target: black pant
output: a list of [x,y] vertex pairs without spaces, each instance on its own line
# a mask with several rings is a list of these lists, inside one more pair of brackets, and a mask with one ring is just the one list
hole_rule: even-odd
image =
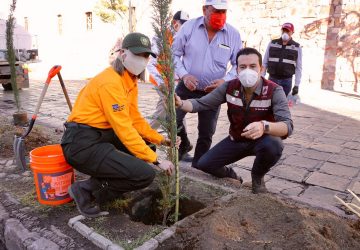
[[[112,129],[105,130],[88,127],[81,125],[77,126],[73,122],[71,128],[68,124],[64,133],[61,144],[66,161],[75,169],[92,177],[101,183],[102,188],[108,189],[104,193],[114,192],[120,194],[130,191],[137,190],[146,187],[151,184],[155,176],[155,172],[148,163],[133,156],[118,138]],[[109,195],[113,197],[115,195]]]
[[269,171],[271,167],[275,165],[281,157],[284,146],[280,138],[268,135],[265,135],[260,138],[255,140],[249,140],[238,142],[231,140],[229,136],[224,139],[216,145],[201,158],[198,163],[198,169],[221,178],[231,176],[231,169],[225,166],[249,156],[255,155],[256,157],[251,171],[253,175],[264,176]]
[[[219,114],[220,110],[220,105],[218,108],[198,112],[198,137],[195,149],[194,157],[192,163],[192,167],[197,167],[197,163],[200,158],[210,149],[212,141],[212,136],[214,135]],[[184,100],[194,98],[200,98],[208,93],[201,91],[189,91],[184,84],[182,80],[176,87],[176,93],[180,98]],[[176,112],[177,120],[177,126],[185,128],[183,123],[183,119],[185,118],[186,113],[178,108]],[[187,138],[186,130],[185,129],[182,135]],[[185,138],[181,138],[183,143]]]

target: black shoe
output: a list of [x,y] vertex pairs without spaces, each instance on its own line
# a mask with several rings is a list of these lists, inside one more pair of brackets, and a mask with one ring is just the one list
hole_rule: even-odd
[[236,173],[232,168],[230,174],[229,178],[235,179],[238,180],[242,185],[243,181],[243,180],[241,176]]
[[81,187],[84,186],[89,186],[89,184],[90,180],[85,180],[87,181],[76,182],[71,185],[68,189],[68,191],[69,195],[73,198],[77,206],[78,211],[84,216],[86,217],[90,217],[91,218],[101,216],[106,214],[102,213],[98,207],[92,204],[92,200],[91,191],[87,190],[88,189]]
[[[178,150],[178,155],[179,161],[184,160],[187,153],[191,151],[193,149],[193,145],[189,143],[190,144],[188,144],[184,146],[180,145],[179,152]],[[191,160],[192,162],[192,159]]]
[[251,173],[252,181],[252,193],[256,194],[265,193],[267,192],[266,186],[265,185],[264,176],[260,176],[252,174]]

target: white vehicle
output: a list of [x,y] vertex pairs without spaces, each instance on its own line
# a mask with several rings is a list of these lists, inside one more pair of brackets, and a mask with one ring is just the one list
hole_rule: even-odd
[[[38,55],[38,50],[32,48],[32,36],[21,26],[16,24],[14,30],[14,36],[13,36],[15,52],[16,60],[16,64],[17,82],[18,88],[25,88],[29,87],[28,69],[24,67],[25,63],[31,60],[35,60]],[[10,79],[11,79],[10,68],[9,64],[7,60],[6,35],[6,20],[0,18],[0,82],[5,90],[12,90]]]

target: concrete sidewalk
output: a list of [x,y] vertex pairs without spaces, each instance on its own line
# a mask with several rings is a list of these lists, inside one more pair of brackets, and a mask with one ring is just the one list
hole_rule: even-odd
[[[345,189],[350,189],[360,195],[360,97],[337,92],[326,91],[310,86],[300,86],[301,103],[291,108],[295,129],[293,135],[284,141],[285,147],[282,158],[266,177],[267,186],[270,192],[286,196],[292,199],[304,202],[316,207],[321,207],[343,214],[341,207],[334,198],[335,194],[349,202],[353,199]],[[62,129],[62,125],[69,113],[68,108],[59,83],[53,80],[44,101],[37,122],[54,128]],[[145,117],[150,116],[154,110],[158,97],[150,84],[140,84],[139,101],[139,106]],[[43,85],[40,81],[32,81],[29,89],[21,90],[22,107],[31,115],[34,110]],[[223,105],[221,110],[215,135],[213,139],[213,146],[227,136],[229,124],[226,113],[226,105]],[[250,181],[250,172],[254,157],[248,157],[232,165],[236,171],[241,174],[245,182]],[[15,112],[12,92],[0,91],[0,109],[10,116]],[[196,145],[197,133],[197,114],[188,114],[186,121],[192,143]],[[83,81],[65,81],[73,104],[79,90],[87,83]],[[214,178],[189,167],[189,163],[181,162],[181,168],[187,172],[192,172],[203,178]],[[0,173],[0,178],[6,178],[7,173],[1,173],[1,170],[10,164],[8,160],[0,159]]]

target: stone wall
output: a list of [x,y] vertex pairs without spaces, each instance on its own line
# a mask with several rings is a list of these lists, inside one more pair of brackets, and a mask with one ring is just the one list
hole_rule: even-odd
[[236,0],[231,2],[232,18],[231,22],[240,32],[243,38],[244,46],[250,46],[259,49],[261,53],[264,53],[268,43],[271,39],[279,37],[281,24],[285,22],[292,22],[295,27],[295,32],[292,38],[303,46],[303,77],[302,83],[321,84],[321,88],[359,93],[357,86],[360,80],[360,0],[293,0],[289,1],[279,0]]

